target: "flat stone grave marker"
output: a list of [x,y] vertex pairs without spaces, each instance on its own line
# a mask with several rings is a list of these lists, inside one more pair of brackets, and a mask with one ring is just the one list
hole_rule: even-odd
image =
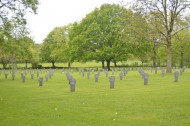
[[114,70],[112,70],[112,75],[114,75]]
[[16,74],[16,71],[12,71],[12,74]]
[[70,88],[71,93],[72,92],[75,92],[76,79],[72,78],[69,80]]
[[152,74],[153,69],[151,67],[150,70]]
[[115,68],[115,72],[119,71],[118,70],[118,68]]
[[114,88],[115,76],[110,76],[109,80],[110,82],[110,87],[111,89]]
[[54,71],[50,71],[49,73],[51,76],[52,77],[53,77]]
[[87,77],[89,80],[90,76],[90,72],[87,73]]
[[108,76],[108,71],[105,72],[106,76],[107,78]]
[[82,71],[79,69],[78,72],[80,76],[82,72]]
[[68,82],[71,78],[72,80],[72,76],[68,73],[66,73],[67,78]]
[[27,72],[25,70],[24,73],[25,77],[27,74]]
[[184,73],[185,72],[186,66],[185,65],[182,69]]
[[184,74],[183,73],[183,69],[180,69],[180,75]]
[[61,71],[61,73],[64,73],[64,67]]
[[22,82],[25,83],[25,77],[26,76],[22,75]]
[[128,70],[126,70],[124,71],[124,75],[125,77],[128,72]]
[[140,73],[142,78],[144,79],[144,73],[145,75],[144,71],[141,71]]
[[97,74],[95,74],[95,82],[98,82],[99,75]]
[[15,78],[15,74],[12,74],[12,80],[16,79]]
[[148,74],[144,73],[143,77],[144,79],[144,85],[147,85],[148,83],[148,76],[149,78]]
[[179,72],[177,70],[174,74],[174,79],[175,77],[174,82],[178,82],[178,80]]
[[39,76],[39,71],[37,71],[37,79]]
[[34,79],[34,74],[31,74],[31,79]]
[[165,70],[163,69],[162,69],[162,76],[163,78],[165,74]]
[[78,72],[80,76],[82,72],[82,71],[80,69]]
[[46,76],[46,81],[48,81],[49,77],[48,73]]
[[157,67],[157,71],[161,70],[160,69],[160,67]]
[[123,78],[123,72],[122,73],[121,71],[119,75],[121,81]]
[[43,86],[43,78],[41,76],[39,79],[39,86]]
[[50,80],[52,76],[50,72],[49,75],[48,73]]
[[92,69],[92,74],[94,74],[94,69]]
[[100,74],[100,70],[98,70],[98,77]]
[[70,72],[73,73],[73,69],[70,69]]

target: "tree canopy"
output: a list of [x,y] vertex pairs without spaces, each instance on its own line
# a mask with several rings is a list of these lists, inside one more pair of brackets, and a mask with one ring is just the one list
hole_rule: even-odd
[[31,12],[35,13],[37,12],[38,4],[38,0],[1,0],[0,3],[0,45],[1,43],[0,50],[0,61],[3,65],[4,68],[6,68],[7,63],[11,63],[15,65],[16,62],[21,60],[24,57],[22,56],[26,57],[23,59],[29,59],[32,57],[29,50],[30,47],[28,42],[32,42],[33,44],[33,40],[30,38],[25,36],[29,35],[28,34],[28,30],[26,28],[26,24],[27,22],[24,16],[25,16],[26,12],[30,11]]
[[[126,61],[129,53],[131,53],[135,36],[131,36],[133,35],[128,31],[132,32],[131,28],[130,28],[133,22],[131,16],[137,17],[132,11],[120,6],[121,5],[111,4],[103,4],[100,8],[96,8],[89,14],[79,23],[76,23],[70,33],[70,38],[76,52],[76,55],[80,55],[80,57],[76,56],[75,56],[79,61],[82,60],[86,61],[87,60],[92,60],[101,61],[102,63],[103,69],[104,67],[104,61],[108,62],[107,63],[107,68],[110,69],[110,62],[113,61],[113,62],[120,61]],[[135,39],[138,41],[138,38]]]
[[44,40],[44,41],[41,47],[41,55],[40,53],[42,60],[42,61],[46,62],[50,62],[52,63],[52,67],[55,68],[55,64],[54,63],[58,61],[60,62],[61,61],[67,61],[67,55],[65,53],[66,49],[67,50],[69,42],[69,38],[68,34],[69,26],[66,26],[62,27],[57,27],[52,30],[47,36]]
[[189,9],[190,5],[190,1],[188,0],[136,0],[136,3],[138,7],[142,14],[147,15],[145,14],[152,15],[154,19],[154,23],[152,23],[152,25],[159,34],[164,38],[164,41],[163,41],[167,48],[167,73],[171,73],[172,71],[172,37],[185,28],[189,27],[188,24],[182,24],[178,22],[179,20],[179,19],[184,21],[187,19],[185,15],[185,10]]

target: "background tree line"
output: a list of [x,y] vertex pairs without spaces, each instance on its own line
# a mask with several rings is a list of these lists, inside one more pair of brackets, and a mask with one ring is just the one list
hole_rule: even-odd
[[32,63],[36,61],[38,54],[36,53],[39,48],[38,49],[38,44],[34,44],[36,43],[29,37],[27,37],[29,34],[28,30],[29,31],[26,27],[27,22],[24,16],[28,12],[37,13],[38,3],[39,5],[38,0],[1,0],[0,3],[0,62],[3,66],[4,70],[7,66],[7,64],[11,64],[12,68],[16,69],[17,65],[15,64],[18,62],[24,62],[26,63],[26,67],[27,69],[27,64],[28,62]]
[[[188,46],[189,48],[189,38],[188,40],[189,33],[188,26],[189,28],[188,17],[186,16],[181,16],[183,11],[189,7],[188,1],[167,1],[162,0],[156,1],[146,1],[142,0],[140,1],[136,1],[135,7],[128,9],[123,5],[109,4],[103,4],[100,8],[96,8],[84,18],[83,18],[81,22],[76,22],[69,25],[68,34],[68,40],[67,45],[70,49],[62,53],[62,55],[57,56],[70,55],[69,63],[76,61],[80,61],[85,62],[90,60],[94,60],[102,62],[102,68],[105,68],[105,61],[107,64],[106,68],[110,69],[110,62],[113,62],[116,67],[117,62],[124,61],[128,60],[131,56],[139,59],[142,63],[152,61],[152,67],[163,66],[167,66],[167,71],[171,73],[171,65],[176,66],[174,65],[180,64],[180,66],[188,65],[189,61],[188,54],[189,56]],[[48,45],[45,38],[43,46]],[[56,54],[52,51],[51,49],[52,54]],[[58,41],[54,41],[55,44]],[[65,50],[62,47],[61,50]]]
[[[51,31],[40,45],[35,44],[33,40],[25,36],[26,35],[24,27],[16,27],[22,31],[22,32],[17,31],[15,36],[12,32],[16,30],[11,30],[10,25],[1,23],[1,30],[0,34],[1,38],[0,57],[0,61],[5,68],[7,63],[11,63],[13,64],[17,61],[26,63],[26,68],[28,62],[32,62],[34,66],[38,62],[51,62],[54,69],[55,67],[55,62],[67,62],[69,67],[71,67],[71,63],[76,61],[83,62],[95,60],[102,63],[102,68],[110,69],[110,64],[112,61],[116,67],[118,62],[126,61],[132,57],[139,59],[142,63],[151,62],[153,67],[162,66],[167,66],[167,72],[170,73],[172,66],[180,64],[180,66],[189,65],[190,61],[189,55],[190,53],[188,48],[190,47],[189,18],[186,13],[184,15],[185,10],[189,8],[189,1],[187,0],[182,1],[178,0],[171,1],[167,0],[137,0],[131,8],[126,7],[124,4],[103,4],[100,8],[96,8],[79,22],[75,22],[65,26],[55,28]],[[35,11],[38,4],[36,0],[35,7],[30,8]],[[25,33],[24,37],[19,33]],[[23,23],[19,26],[24,26]],[[4,30],[8,28],[10,30]]]

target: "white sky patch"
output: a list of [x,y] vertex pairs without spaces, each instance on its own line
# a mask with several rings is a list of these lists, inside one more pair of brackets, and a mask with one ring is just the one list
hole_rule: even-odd
[[37,44],[38,43],[42,43],[43,41],[52,29],[56,27],[68,25],[70,23],[72,23],[76,21],[81,21],[86,15],[87,14],[91,12],[96,8],[94,7],[100,7],[102,4],[107,3],[114,3],[118,4],[119,2],[119,0],[39,0],[40,3],[38,11],[38,14],[36,15],[29,13],[26,16],[26,17],[28,24],[28,28],[29,28],[31,32],[31,36]]

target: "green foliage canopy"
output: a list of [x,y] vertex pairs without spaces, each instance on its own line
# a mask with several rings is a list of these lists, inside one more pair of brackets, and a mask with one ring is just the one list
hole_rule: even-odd
[[[129,36],[127,38],[125,35],[128,30],[130,26],[132,21],[130,16],[133,14],[132,11],[126,9],[118,5],[114,4],[103,4],[100,8],[96,8],[89,14],[79,23],[76,23],[70,33],[70,38],[72,43],[75,48],[76,53],[75,58],[80,61],[92,60],[103,61],[107,61],[108,68],[109,70],[109,65],[111,61],[123,61],[127,60],[128,54],[131,53],[132,47],[132,42]],[[76,56],[79,55],[81,56]]]
[[57,27],[52,30],[47,36],[44,40],[44,41],[41,47],[41,55],[40,53],[42,60],[42,61],[49,62],[53,63],[52,64],[52,67],[55,67],[54,64],[56,61],[67,61],[67,56],[65,52],[68,50],[69,39],[68,34],[69,26],[65,26],[63,27]]

